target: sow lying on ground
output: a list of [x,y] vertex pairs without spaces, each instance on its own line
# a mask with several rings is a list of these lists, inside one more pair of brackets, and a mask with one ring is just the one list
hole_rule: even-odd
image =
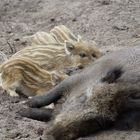
[[[40,120],[50,119],[55,113],[55,117],[52,121],[52,127],[47,132],[46,139],[65,140],[71,140],[91,134],[99,130],[107,128],[114,125],[121,128],[125,128],[126,127],[130,128],[133,126],[140,116],[140,46],[136,46],[138,47],[129,48],[118,51],[102,57],[95,62],[93,66],[87,68],[80,73],[70,77],[62,82],[44,95],[32,98],[28,103],[28,105],[33,108],[23,110],[21,113],[24,116]],[[54,112],[49,110],[45,111],[39,108],[48,104],[55,102],[56,106]]]

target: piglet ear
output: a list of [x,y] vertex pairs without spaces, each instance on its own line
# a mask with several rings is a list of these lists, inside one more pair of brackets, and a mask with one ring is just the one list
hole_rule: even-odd
[[118,78],[120,78],[124,71],[123,71],[121,66],[117,66],[111,69],[106,73],[105,77],[104,77],[100,80],[103,82],[111,83],[115,82]]
[[69,41],[65,41],[65,45],[63,46],[65,46],[65,50],[66,54],[71,54],[75,47],[73,43]]
[[78,36],[78,42],[81,42],[82,40],[82,38],[79,34]]

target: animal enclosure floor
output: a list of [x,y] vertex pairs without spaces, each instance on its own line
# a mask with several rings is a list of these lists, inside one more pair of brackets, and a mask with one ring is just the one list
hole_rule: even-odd
[[[104,51],[113,51],[121,48],[128,47],[132,47],[136,45],[140,44],[140,0],[0,0],[0,51],[3,51],[9,57],[17,51],[24,47],[28,44],[23,38],[24,36],[31,35],[38,31],[48,31],[52,28],[57,25],[63,24],[70,28],[76,35],[80,34],[85,39],[91,39],[95,40],[100,48]],[[43,135],[47,125],[47,123],[37,121],[25,118],[20,117],[16,112],[21,109],[21,101],[27,99],[15,97],[10,97],[1,91],[0,94],[0,140],[44,140]],[[136,131],[127,131],[123,132],[112,130],[109,131],[96,134],[96,135],[85,138],[81,138],[78,140],[109,140],[140,140],[140,132]]]

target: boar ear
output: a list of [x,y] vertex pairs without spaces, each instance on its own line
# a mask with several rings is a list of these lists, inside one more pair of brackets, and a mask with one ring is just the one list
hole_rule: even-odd
[[78,36],[78,42],[81,42],[82,40],[82,38],[79,34]]
[[121,66],[117,66],[111,69],[106,73],[105,77],[104,77],[100,80],[103,82],[111,83],[115,82],[119,77],[120,79],[120,77],[123,73],[122,67]]
[[68,41],[65,41],[65,50],[66,54],[71,54],[75,47],[73,43]]

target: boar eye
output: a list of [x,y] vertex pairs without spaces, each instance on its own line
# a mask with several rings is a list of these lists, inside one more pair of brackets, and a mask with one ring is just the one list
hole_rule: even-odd
[[80,53],[80,55],[79,53],[80,57],[85,58],[83,57],[87,57],[88,56],[84,53]]
[[96,56],[93,52],[92,57],[94,57],[95,59]]

